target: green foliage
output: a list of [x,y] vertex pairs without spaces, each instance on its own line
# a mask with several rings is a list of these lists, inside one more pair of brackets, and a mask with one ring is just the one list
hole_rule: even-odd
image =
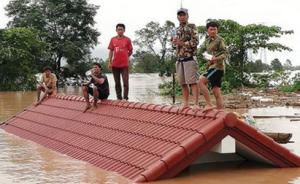
[[[173,93],[173,81],[167,81],[159,85],[160,93],[160,95],[167,96],[171,96]],[[176,79],[175,84],[175,95],[178,96],[182,95],[181,87]]]
[[290,83],[289,78],[290,73],[282,71],[283,70],[279,70],[277,71],[271,71],[263,73],[256,73],[252,74],[253,79],[252,84],[256,85],[254,86],[265,90],[266,89],[270,87],[280,86],[289,84]]
[[290,81],[283,84],[279,86],[279,89],[284,92],[300,92],[300,73],[299,73],[294,77],[290,80]]
[[[219,34],[224,38],[225,42],[228,46],[230,57],[226,67],[227,71],[225,77],[225,81],[229,82],[231,86],[235,88],[251,84],[248,77],[250,72],[247,68],[248,64],[250,61],[247,56],[249,52],[257,53],[260,48],[264,48],[270,51],[291,51],[290,48],[279,43],[271,42],[272,38],[278,38],[284,35],[293,33],[293,31],[283,31],[280,27],[276,26],[269,26],[257,24],[242,25],[232,20],[226,20],[220,19],[215,21],[219,23]],[[202,38],[206,36],[206,29],[204,25],[197,28]],[[201,51],[199,51],[198,57],[199,61],[203,60]]]
[[58,74],[61,66],[61,61],[64,60],[72,67],[81,66],[86,56],[90,54],[90,49],[97,44],[97,37],[101,34],[93,27],[95,23],[94,18],[99,7],[88,3],[87,0],[37,0],[11,0],[6,7],[7,15],[12,18],[8,25],[10,27],[23,27],[34,28],[39,31],[39,38],[48,43],[47,54],[44,60],[48,62],[47,65],[51,65],[56,71]]
[[283,67],[284,70],[292,70],[294,68],[292,64],[291,60],[287,59],[284,64]]
[[134,68],[134,72],[137,73],[154,73],[159,72],[159,56],[155,55],[152,54],[147,52],[142,51],[138,51],[134,54],[134,58],[132,61]]
[[263,73],[255,73],[251,75],[252,77],[252,84],[254,84],[254,87],[258,87],[264,90],[271,87],[275,87],[284,92],[299,92],[300,90],[300,73],[299,73],[292,78],[289,76],[291,76],[291,72],[287,72],[282,70],[277,70],[279,71],[271,71]]
[[0,91],[15,90],[23,90],[34,89],[36,81],[34,74],[38,72],[37,68],[35,67],[42,59],[45,54],[45,50],[47,45],[46,43],[39,40],[37,31],[32,29],[22,28],[12,28],[8,29],[0,30],[0,87]]
[[223,81],[222,83],[221,90],[223,94],[228,94],[232,92],[233,88],[228,81]]
[[283,67],[280,61],[278,60],[280,59],[275,58],[275,59],[271,61],[271,66],[273,70],[278,71],[282,71],[283,69]]
[[[157,22],[151,22],[147,23],[145,27],[135,32],[136,38],[133,43],[138,47],[136,56],[135,64],[137,67],[137,71],[141,71],[145,70],[150,73],[157,72],[157,71],[162,75],[166,74],[169,75],[172,73],[172,68],[170,64],[172,60],[172,52],[173,52],[171,44],[171,30],[175,28],[175,24],[170,21],[166,21],[164,25],[161,25]],[[152,64],[157,66],[155,68],[151,68]],[[144,59],[147,59],[149,63],[148,65]],[[148,69],[143,69],[140,67],[145,67]]]
[[[159,85],[160,93],[160,95],[167,96],[172,96],[173,92],[173,81],[166,81]],[[221,90],[222,88],[222,93],[225,94],[231,93],[233,88],[228,81],[224,81],[223,80]],[[181,86],[179,84],[177,79],[175,82],[175,95],[177,96],[181,96],[182,94]]]
[[255,73],[267,71],[271,70],[271,68],[268,64],[264,63],[260,60],[257,60],[254,62],[251,61],[246,64],[246,67],[247,73]]

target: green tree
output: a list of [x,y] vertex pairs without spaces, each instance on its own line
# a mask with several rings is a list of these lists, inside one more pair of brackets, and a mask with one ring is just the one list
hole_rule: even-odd
[[276,71],[280,71],[283,70],[283,67],[279,59],[277,58],[275,58],[275,59],[271,61],[271,65],[272,69]]
[[11,19],[8,25],[10,27],[23,27],[34,28],[40,32],[39,36],[41,40],[49,43],[48,48],[49,51],[46,59],[50,65],[58,72],[61,66],[61,61],[64,60],[70,65],[76,65],[84,59],[86,55],[90,54],[90,49],[97,44],[97,38],[100,34],[97,30],[93,28],[95,22],[94,18],[99,7],[92,4],[88,4],[86,0],[11,0],[6,7],[7,14]]
[[254,72],[255,73],[266,71],[270,70],[271,69],[269,65],[265,63],[264,63],[259,59],[254,62],[251,62],[253,61],[248,62],[246,68],[247,72],[252,73]]
[[38,37],[38,32],[32,29],[22,28],[12,28],[8,29],[0,30],[0,87],[0,91],[17,90],[26,90],[35,88],[36,80],[34,74],[38,72],[36,64],[39,63],[44,56],[47,44],[41,41]]
[[[170,58],[172,53],[171,38],[171,30],[174,29],[175,25],[172,21],[167,21],[163,24],[165,25],[161,25],[157,22],[153,22],[153,21],[148,23],[145,27],[135,32],[136,38],[133,43],[138,46],[138,49],[139,53],[147,52],[154,56],[159,58],[159,64],[157,67],[159,68],[160,74],[169,73],[171,72],[169,71],[165,71],[165,69],[170,68],[165,66],[167,58]],[[145,55],[144,54],[140,55],[140,56],[144,57]],[[137,59],[137,61],[142,61],[141,59]]]
[[160,60],[159,56],[155,55],[152,55],[154,54],[143,51],[137,51],[134,55],[133,54],[134,58],[132,61],[134,69],[134,72],[139,73],[154,73],[159,72],[159,68],[157,67],[159,64],[159,60]]
[[292,70],[293,68],[293,67],[292,63],[290,59],[286,59],[285,64],[284,62],[283,68],[286,70]]
[[[278,26],[268,26],[260,24],[256,24],[242,25],[232,20],[218,19],[220,20],[214,20],[220,24],[219,33],[224,39],[228,47],[230,55],[229,61],[226,67],[227,73],[226,71],[225,79],[229,82],[232,87],[238,87],[242,85],[249,85],[249,81],[246,76],[248,76],[246,66],[250,62],[247,56],[249,51],[256,53],[258,52],[260,48],[264,48],[270,51],[281,51],[285,50],[290,51],[292,50],[288,47],[276,42],[271,42],[272,38],[279,38],[283,35],[287,34],[291,34],[294,32],[290,30],[286,31]],[[206,36],[206,28],[204,25],[198,27],[199,32],[202,38]],[[200,52],[199,55],[200,61],[203,61],[201,54]]]

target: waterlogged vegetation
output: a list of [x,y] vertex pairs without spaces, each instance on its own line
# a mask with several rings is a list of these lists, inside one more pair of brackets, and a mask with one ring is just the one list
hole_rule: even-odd
[[[35,74],[41,71],[43,66],[50,65],[58,77],[61,85],[68,84],[68,78],[78,82],[85,74],[93,61],[101,63],[105,72],[109,72],[106,68],[107,60],[95,58],[91,55],[91,50],[96,46],[100,33],[94,28],[95,24],[94,19],[99,7],[89,3],[85,0],[48,1],[44,0],[38,1],[30,0],[26,1],[20,0],[11,0],[5,8],[10,21],[5,29],[0,30],[0,80],[0,91],[33,90],[36,84]],[[299,91],[299,76],[287,79],[288,73],[284,70],[298,70],[299,66],[294,67],[289,59],[283,62],[275,58],[270,65],[264,63],[260,60],[253,61],[247,57],[249,53],[257,54],[260,49],[266,49],[270,51],[291,51],[290,47],[280,43],[272,42],[273,38],[279,38],[284,35],[294,34],[292,30],[283,30],[278,26],[269,26],[257,24],[242,25],[233,20],[219,19],[220,33],[228,46],[230,56],[226,63],[226,71],[222,87],[223,92],[229,93],[234,89],[249,87],[263,89],[275,87],[283,91]],[[135,51],[131,61],[131,73],[157,73],[161,76],[170,76],[174,73],[175,55],[170,41],[171,31],[175,27],[175,23],[167,20],[162,24],[152,21],[148,23],[141,29],[136,31],[133,40]],[[160,84],[161,95],[170,95],[173,91],[173,81]],[[197,56],[201,75],[205,72],[205,61],[202,57],[202,52],[200,49]],[[198,31],[202,40],[206,35],[205,25],[198,25]],[[180,88],[176,82],[175,94],[180,94]],[[270,81],[283,81],[280,83],[274,84]],[[62,62],[67,64],[61,67]]]

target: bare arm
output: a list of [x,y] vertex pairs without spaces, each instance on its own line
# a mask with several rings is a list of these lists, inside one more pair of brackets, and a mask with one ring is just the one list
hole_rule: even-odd
[[103,84],[105,80],[105,78],[99,78],[92,74],[91,76],[95,82],[99,84]]
[[129,43],[128,48],[129,48],[128,51],[128,56],[130,57],[131,56],[133,52],[133,48],[131,40],[129,38],[129,41],[128,45]]
[[109,62],[112,63],[113,51],[114,50],[109,50]]

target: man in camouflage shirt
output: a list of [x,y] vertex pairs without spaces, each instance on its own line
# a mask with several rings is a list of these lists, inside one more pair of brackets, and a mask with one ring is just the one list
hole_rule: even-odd
[[206,103],[205,110],[208,110],[214,108],[210,100],[209,91],[207,85],[209,81],[210,85],[211,83],[212,91],[216,99],[216,107],[221,110],[224,106],[223,99],[221,92],[221,88],[222,78],[224,74],[225,64],[224,62],[228,54],[223,38],[218,35],[218,24],[215,22],[210,22],[206,25],[208,36],[202,45],[200,49],[200,53],[207,52],[207,54],[211,55],[212,57],[208,59],[207,68],[208,68],[207,72],[200,77],[199,82],[199,86],[201,91],[204,96]]
[[183,98],[184,101],[181,107],[182,109],[188,107],[189,107],[189,86],[191,86],[194,98],[194,104],[193,109],[199,109],[198,101],[198,97],[199,93],[198,88],[198,77],[199,79],[198,70],[198,64],[194,58],[197,52],[197,47],[199,40],[196,25],[188,23],[188,10],[183,8],[182,8],[177,11],[177,18],[180,24],[176,31],[176,36],[172,38],[172,42],[174,47],[176,47],[177,58],[176,67],[176,71],[178,78],[180,84],[182,88]]

